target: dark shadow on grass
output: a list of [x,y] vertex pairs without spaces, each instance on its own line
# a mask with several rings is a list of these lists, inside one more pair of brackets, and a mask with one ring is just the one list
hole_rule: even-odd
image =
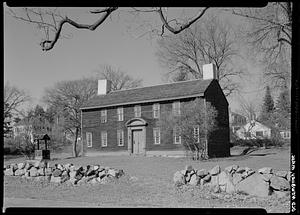
[[248,156],[264,156],[272,154],[277,154],[275,153],[263,153],[261,154],[251,154]]

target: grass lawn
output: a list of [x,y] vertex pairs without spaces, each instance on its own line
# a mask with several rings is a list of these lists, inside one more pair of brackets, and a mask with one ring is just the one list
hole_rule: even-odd
[[[173,185],[173,175],[178,170],[184,169],[185,165],[190,164],[196,169],[210,169],[216,165],[220,165],[222,169],[232,164],[237,164],[240,166],[246,166],[256,170],[262,167],[269,166],[279,170],[290,170],[290,163],[289,148],[283,148],[279,149],[267,149],[255,151],[248,155],[242,156],[237,155],[227,158],[217,158],[206,161],[194,161],[183,158],[151,157],[125,156],[110,156],[67,158],[58,158],[52,163],[72,163],[77,165],[98,164],[124,170],[126,175],[115,182],[111,184],[99,185],[84,185],[75,187],[71,187],[64,184],[60,185],[46,184],[31,181],[14,177],[5,177],[4,184],[5,191],[4,198],[14,198],[44,200],[48,200],[76,202],[91,204],[102,207],[210,207],[261,207],[267,209],[268,212],[289,212],[289,204],[288,199],[275,200],[271,198],[261,199],[238,195],[229,197],[223,194],[213,195],[207,195],[208,192],[196,188],[186,187],[182,189],[175,189]],[[10,159],[4,163],[21,162],[22,158]],[[240,150],[236,148],[232,150]]]

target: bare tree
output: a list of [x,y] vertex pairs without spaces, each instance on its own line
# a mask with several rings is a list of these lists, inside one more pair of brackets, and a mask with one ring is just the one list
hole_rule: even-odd
[[250,122],[252,120],[256,120],[257,112],[258,114],[259,109],[258,105],[252,100],[248,100],[241,96],[238,97],[239,105],[239,109],[237,110],[241,115],[246,116],[247,120]]
[[100,70],[96,71],[96,78],[99,79],[106,79],[111,81],[111,90],[113,91],[117,90],[133,88],[137,87],[142,86],[142,80],[140,79],[135,79],[125,73],[119,69],[117,69],[109,65],[103,65]]
[[238,57],[238,51],[235,45],[234,36],[230,34],[231,31],[229,26],[223,23],[215,17],[211,17],[195,25],[179,35],[174,35],[164,38],[159,41],[158,58],[161,64],[172,71],[166,74],[176,79],[202,78],[202,64],[214,63],[218,72],[219,80],[226,96],[230,94],[238,89],[238,84],[233,80],[242,74],[242,70],[237,69],[235,64],[235,67],[232,64],[234,57]]
[[[76,18],[70,18],[58,9],[30,8],[24,8],[20,10],[16,9],[9,8],[9,13],[15,18],[19,20],[33,24],[37,26],[39,30],[43,31],[44,37],[40,44],[43,51],[48,51],[52,49],[55,45],[60,37],[61,37],[61,33],[65,24],[68,24],[78,29],[84,29],[94,31],[108,19],[111,15],[117,11],[122,11],[117,7],[106,7],[108,8],[90,10],[89,13],[94,16],[98,16],[97,20],[90,24],[84,24],[77,22]],[[152,13],[157,14],[161,22],[161,31],[160,35],[164,34],[166,29],[173,34],[177,34],[188,28],[203,16],[208,8],[200,9],[194,17],[185,20],[175,19],[168,20],[168,15],[160,6],[155,8],[141,8],[143,9],[136,8],[132,8],[125,12],[138,13]]]
[[19,107],[26,102],[30,100],[30,96],[24,91],[19,89],[16,87],[11,85],[7,82],[6,81],[4,88],[4,135],[8,134],[11,130],[11,128],[10,124],[12,119],[15,114],[20,113]]
[[56,83],[54,87],[47,89],[44,97],[44,101],[50,106],[55,107],[58,111],[61,110],[65,120],[64,129],[67,133],[71,134],[74,138],[73,147],[73,156],[78,157],[77,150],[77,140],[80,134],[81,124],[81,120],[80,107],[87,101],[96,94],[97,90],[97,85],[95,80],[86,78],[84,79],[69,81],[61,81]]
[[[290,71],[292,35],[292,2],[270,2],[266,7],[262,8],[235,9],[231,10],[234,15],[246,18],[250,24],[250,28],[246,29],[243,29],[245,40],[250,46],[251,55],[261,60],[265,66],[265,72],[264,74],[268,81],[276,87],[289,84],[288,79],[286,84],[282,84],[283,79],[282,77],[286,76]],[[283,63],[286,68],[281,68]]]

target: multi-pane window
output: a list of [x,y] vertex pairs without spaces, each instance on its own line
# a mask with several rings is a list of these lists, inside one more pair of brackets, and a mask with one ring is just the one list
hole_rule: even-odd
[[124,131],[122,130],[117,130],[117,136],[118,146],[124,146]]
[[256,131],[256,136],[259,137],[263,137],[263,131]]
[[160,144],[160,129],[158,128],[154,128],[153,130],[154,144]]
[[175,144],[181,144],[181,136],[179,132],[179,129],[175,128],[173,129],[174,143]]
[[117,111],[118,121],[123,121],[124,119],[123,111],[123,107],[119,107],[118,109],[117,107]]
[[106,123],[107,121],[107,110],[105,109],[103,110],[101,110],[101,123]]
[[106,131],[102,131],[101,134],[101,145],[102,147],[106,147],[107,145],[107,132]]
[[172,107],[173,113],[175,116],[179,116],[180,114],[180,102],[178,101],[174,102],[173,101]]
[[86,132],[86,135],[87,147],[92,147],[92,133],[90,132]]
[[155,103],[154,105],[153,103],[153,118],[159,118],[160,116],[160,104],[159,103]]
[[199,139],[200,141],[199,136],[199,126],[195,126],[194,129],[193,133],[194,135],[194,139],[195,139],[197,143],[199,143]]
[[135,105],[134,108],[134,113],[135,117],[141,117],[141,106],[139,105]]

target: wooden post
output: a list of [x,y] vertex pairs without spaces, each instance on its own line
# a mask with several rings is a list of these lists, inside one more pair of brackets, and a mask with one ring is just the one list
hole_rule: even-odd
[[39,139],[37,139],[37,150],[39,150]]

